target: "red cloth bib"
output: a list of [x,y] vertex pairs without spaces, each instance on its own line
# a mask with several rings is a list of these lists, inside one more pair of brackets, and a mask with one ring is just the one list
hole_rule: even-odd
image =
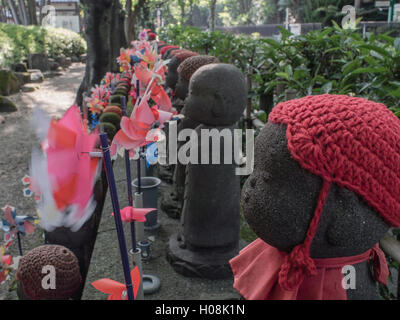
[[296,289],[292,291],[287,291],[281,288],[279,281],[279,274],[281,267],[288,253],[282,252],[266,243],[262,239],[258,239],[240,251],[238,256],[229,261],[234,275],[234,287],[246,300],[347,300],[346,290],[342,287],[342,281],[344,277],[342,270],[343,266],[357,264],[372,258],[374,266],[374,273],[375,279],[381,283],[386,284],[389,274],[385,256],[378,244],[371,249],[364,253],[356,256],[321,259],[313,259],[317,270],[317,275],[313,276],[304,276],[304,279]]

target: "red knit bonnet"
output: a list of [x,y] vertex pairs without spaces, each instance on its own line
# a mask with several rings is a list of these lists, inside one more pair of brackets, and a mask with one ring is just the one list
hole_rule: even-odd
[[279,123],[287,125],[287,132],[288,148],[293,158],[304,168],[323,179],[323,184],[314,214],[304,242],[293,249],[281,269],[279,276],[279,283],[285,290],[294,290],[301,282],[304,275],[314,275],[316,271],[314,262],[310,256],[310,246],[316,232],[320,216],[332,183],[351,190],[360,196],[389,224],[396,227],[400,227],[400,121],[385,105],[360,98],[346,96],[325,94],[327,95],[310,96],[281,103],[274,108],[269,116],[269,121],[273,123]]
[[192,57],[193,56],[198,56],[198,53],[193,52],[189,50],[183,49],[181,50],[174,50],[171,54],[172,57],[176,57],[180,62],[182,62],[188,58]]
[[162,55],[167,51],[170,49],[177,49],[181,48],[179,46],[169,45],[164,47],[160,50],[160,54]]

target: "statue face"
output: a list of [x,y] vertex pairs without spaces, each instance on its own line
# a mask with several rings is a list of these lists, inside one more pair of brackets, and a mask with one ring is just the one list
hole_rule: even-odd
[[[254,171],[247,180],[242,190],[241,203],[243,213],[249,225],[258,236],[266,242],[282,251],[290,251],[298,244],[303,242],[316,207],[318,198],[322,185],[322,179],[302,168],[298,162],[293,159],[287,146],[286,131],[286,125],[267,123],[257,138],[255,145],[255,156]],[[387,231],[388,227],[384,222],[361,198],[351,191],[333,184],[326,201],[318,226],[317,233],[311,245],[311,256],[320,258],[353,255],[362,253],[374,246]]]
[[242,114],[246,104],[247,96],[247,86],[243,75],[239,69],[232,65],[224,64],[210,64],[201,67],[194,73],[190,81],[189,88],[189,94],[185,101],[185,109],[188,117],[203,124],[214,126],[230,126],[235,124],[239,119]]
[[214,107],[216,104],[216,99],[214,95],[216,91],[209,82],[198,79],[200,81],[191,81],[189,88],[189,92],[188,96],[185,100],[185,105],[186,114],[190,119],[206,124],[212,124],[217,119],[211,119],[214,117],[213,112]]
[[168,67],[168,73],[166,77],[166,85],[173,90],[175,90],[176,84],[178,80],[178,74],[177,69],[179,66],[180,62],[175,56],[171,61]]
[[176,97],[184,101],[187,97],[189,88],[189,82],[184,79],[180,76],[179,75],[178,80],[175,89]]
[[314,209],[314,197],[322,185],[322,181],[302,169],[299,164],[291,158],[287,145],[285,128],[275,124],[267,123],[257,138],[255,145],[255,156],[254,171],[243,186],[241,202],[243,213],[247,221],[256,234],[266,242],[284,251],[288,251],[304,240],[305,234]]

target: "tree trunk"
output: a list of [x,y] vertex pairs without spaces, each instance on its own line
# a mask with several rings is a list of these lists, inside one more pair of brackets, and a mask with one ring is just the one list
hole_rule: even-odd
[[30,24],[34,25],[38,25],[38,23],[36,11],[36,5],[35,0],[28,0],[27,5],[28,3],[28,8]]
[[85,75],[77,94],[76,101],[78,105],[82,107],[83,92],[89,93],[91,88],[95,85],[99,84],[106,72],[118,72],[119,68],[116,59],[119,55],[121,47],[127,47],[124,29],[124,16],[120,4],[118,0],[100,0],[96,1],[86,0],[80,0],[84,6],[85,15],[84,19],[85,23],[85,34],[87,45],[87,58]]
[[193,9],[194,5],[193,0],[189,0],[189,11],[187,23],[188,25],[193,26]]
[[20,16],[24,25],[28,25],[28,22],[26,8],[24,1],[25,0],[20,0],[18,1],[19,7]]
[[186,17],[185,8],[185,2],[183,1],[179,1],[179,3],[181,14],[181,25],[184,25],[185,23],[185,15]]
[[210,3],[210,17],[209,22],[210,20],[210,24],[209,28],[211,32],[215,31],[216,19],[216,4],[217,0],[211,0]]
[[40,0],[39,9],[39,23],[41,26],[43,18],[44,16],[42,12],[43,7],[46,5],[46,0]]
[[18,14],[17,8],[15,3],[14,0],[8,0],[8,4],[10,8],[12,16],[13,16],[14,23],[18,25],[21,24],[21,20]]
[[132,10],[132,2],[131,0],[127,0],[126,4],[126,8],[127,16],[125,23],[125,31],[126,37],[128,44],[129,44],[136,39],[137,32],[136,31],[136,24],[141,9],[145,4],[146,0],[139,0]]
[[4,22],[5,23],[7,22],[6,13],[6,5],[4,1],[5,0],[1,0],[0,15],[0,22]]

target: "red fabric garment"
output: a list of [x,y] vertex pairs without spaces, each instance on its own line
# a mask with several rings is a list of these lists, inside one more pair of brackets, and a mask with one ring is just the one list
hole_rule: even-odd
[[283,289],[279,282],[279,274],[288,254],[277,249],[269,245],[260,239],[258,239],[243,249],[237,257],[233,258],[230,262],[234,277],[234,287],[246,300],[347,300],[346,290],[342,287],[342,280],[344,276],[342,272],[342,267],[346,265],[352,265],[357,264],[372,258],[374,263],[374,271],[375,279],[381,283],[386,284],[389,274],[385,256],[378,245],[364,253],[356,256],[335,258],[319,259],[313,259],[316,269],[316,276],[304,276],[303,280],[294,290],[288,291]]

